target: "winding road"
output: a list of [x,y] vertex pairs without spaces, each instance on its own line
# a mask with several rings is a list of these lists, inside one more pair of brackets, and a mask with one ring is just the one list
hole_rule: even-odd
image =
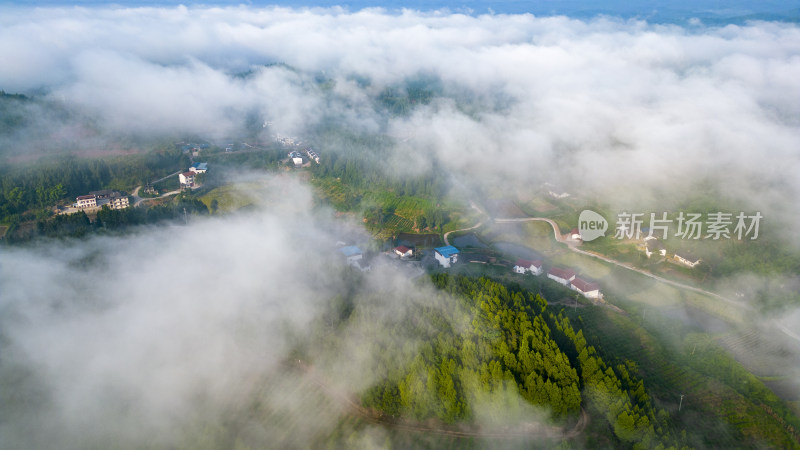
[[134,206],[137,207],[143,202],[146,201],[158,199],[170,196],[175,195],[181,192],[180,189],[172,191],[167,192],[156,197],[150,197],[144,198],[137,195],[142,186],[137,186],[133,191],[131,195],[134,200]]
[[[527,217],[525,218],[490,218],[482,220],[475,226],[451,231],[444,235],[445,244],[450,246],[448,238],[451,233],[472,230],[479,227],[488,220],[498,223],[511,223],[537,221],[547,223],[552,227],[555,240],[566,245],[571,251],[603,261],[635,272],[660,282],[682,289],[706,295],[712,297],[748,311],[755,311],[752,307],[746,303],[728,298],[711,291],[664,278],[647,271],[596,253],[579,249],[580,242],[563,236],[560,232],[557,223],[551,219],[540,217]],[[790,330],[784,325],[773,320],[772,324],[790,338],[800,342],[800,335]],[[471,207],[483,213],[473,202]]]
[[[483,225],[484,221],[482,219],[479,223],[471,227],[455,230],[447,232],[443,235],[443,239],[446,245],[450,245],[449,240],[449,236],[451,233],[471,230],[476,229]],[[486,214],[473,202],[471,202],[471,208],[476,210],[480,214]]]

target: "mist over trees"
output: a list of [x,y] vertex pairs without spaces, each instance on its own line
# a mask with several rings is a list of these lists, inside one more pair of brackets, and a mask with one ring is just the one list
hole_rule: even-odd
[[[643,448],[796,446],[798,423],[794,365],[795,347],[768,346],[766,366],[782,372],[755,375],[728,351],[740,343],[737,327],[772,324],[769,312],[780,311],[791,332],[800,324],[797,307],[800,239],[794,231],[799,205],[800,30],[796,23],[773,22],[656,24],[637,19],[436,12],[265,7],[39,8],[1,6],[0,11],[0,62],[0,109],[0,227],[6,236],[0,250],[0,442],[16,448],[382,447],[503,446],[505,433],[522,435],[522,445]],[[561,184],[575,204],[620,211],[712,212],[724,208],[762,212],[767,223],[759,241],[696,244],[710,255],[696,273],[680,267],[672,285],[627,268],[585,259],[551,237],[575,226],[568,207],[542,192],[545,182]],[[580,265],[603,279],[608,304],[584,302],[565,312],[564,300],[578,294],[548,280],[515,279],[505,261],[454,267],[479,276],[448,275],[422,261],[446,232],[484,224],[480,232],[513,209],[522,216],[552,212],[558,224],[544,236],[521,227],[504,235],[546,244],[547,265]],[[54,216],[53,209],[95,189],[130,190],[186,168],[199,159],[210,163],[203,187],[131,208]],[[699,291],[707,288],[752,303],[740,323],[703,322],[688,304],[730,308]],[[383,261],[377,250],[398,246],[397,230],[422,235],[417,261]],[[372,271],[349,268],[337,249],[353,244],[362,246]],[[287,151],[318,150],[321,159],[296,168]],[[207,143],[194,161],[184,143],[190,136]],[[448,442],[442,434],[466,433]],[[653,308],[646,324],[641,309]]]

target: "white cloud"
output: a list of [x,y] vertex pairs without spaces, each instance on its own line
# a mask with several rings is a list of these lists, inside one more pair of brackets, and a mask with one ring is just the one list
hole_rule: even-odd
[[[513,180],[517,185],[555,178],[590,191],[616,191],[618,205],[630,205],[653,186],[663,192],[707,178],[749,209],[791,204],[800,193],[798,149],[800,121],[800,29],[794,24],[755,22],[745,26],[705,27],[696,22],[687,28],[605,18],[588,21],[526,15],[471,15],[404,10],[394,14],[375,8],[352,13],[339,9],[231,8],[180,8],[4,8],[0,25],[0,60],[16,62],[0,66],[0,88],[16,92],[45,87],[57,98],[85,109],[107,127],[120,132],[195,133],[219,137],[236,133],[247,114],[255,113],[274,123],[281,134],[300,135],[324,116],[339,118],[359,130],[388,130],[403,142],[392,161],[426,161],[431,154],[459,176],[488,181]],[[375,112],[371,100],[385,87],[419,75],[440,79],[447,95],[468,97],[493,108],[466,110],[447,102],[418,110],[409,118],[386,119]],[[799,211],[793,206],[768,211],[778,222],[787,223]],[[317,88],[312,78],[322,74],[336,83],[330,92]],[[284,62],[298,72],[280,66],[258,69],[263,64]],[[231,76],[255,68],[255,75],[242,79]],[[370,80],[366,87],[349,80],[354,76]]]
[[[694,21],[689,29],[605,18],[587,22],[556,17],[432,13],[270,8],[1,8],[0,19],[0,89],[26,92],[42,88],[91,116],[111,132],[195,133],[222,137],[237,130],[245,116],[254,111],[286,135],[299,135],[325,115],[339,118],[359,130],[385,130],[399,141],[390,163],[423,166],[434,157],[457,178],[517,190],[534,189],[542,180],[560,181],[589,192],[617,193],[606,201],[622,205],[644,200],[667,209],[672,200],[656,196],[648,187],[679,196],[683,187],[706,176],[746,206],[770,208],[767,218],[792,223],[800,213],[800,153],[800,30],[793,24],[761,23],[712,29]],[[302,328],[322,295],[338,285],[330,280],[310,284],[307,253],[325,244],[325,231],[309,224],[311,216],[283,211],[221,221],[212,220],[181,229],[169,228],[118,240],[95,239],[65,248],[10,251],[0,256],[0,306],[7,318],[3,329],[16,345],[14,357],[44,380],[45,403],[53,402],[54,436],[71,435],[67,447],[102,434],[164,432],[199,394],[209,405],[226,407],[227,397],[249,374],[268,372],[286,347],[273,328],[289,318]],[[441,79],[448,99],[438,99],[405,117],[388,119],[375,111],[372,99],[387,86],[420,75]],[[312,79],[320,73],[336,82],[329,93],[321,90]],[[109,416],[118,428],[95,430],[90,424]],[[485,108],[464,108],[458,97],[470,97]],[[369,79],[367,86],[352,81],[353,75]],[[350,377],[357,368],[336,368]],[[279,61],[291,66],[262,66]],[[248,77],[232,76],[252,69]]]

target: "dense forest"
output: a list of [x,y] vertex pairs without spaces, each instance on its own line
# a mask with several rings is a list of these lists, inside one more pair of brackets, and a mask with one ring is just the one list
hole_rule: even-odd
[[48,157],[31,165],[0,166],[0,222],[11,223],[22,214],[32,210],[48,210],[58,202],[67,199],[72,200],[79,195],[83,195],[93,190],[108,189],[125,190],[136,184],[142,184],[167,173],[188,167],[189,159],[177,149],[164,149],[141,154],[102,159],[89,159],[72,156]]
[[[654,407],[642,379],[638,377],[635,362],[613,363],[602,358],[596,348],[561,314],[550,310],[545,299],[513,286],[507,287],[490,279],[432,274],[432,282],[439,290],[439,300],[410,305],[384,332],[398,339],[380,342],[371,369],[376,373],[386,373],[384,378],[361,394],[363,404],[393,416],[422,421],[434,419],[446,424],[471,424],[475,426],[513,427],[538,416],[531,411],[547,411],[552,421],[563,426],[573,426],[583,407],[596,420],[604,421],[615,440],[604,445],[650,448],[680,446],[667,412]],[[380,310],[362,304],[358,306],[345,302],[339,307],[344,323],[377,321]],[[410,345],[402,336],[413,337],[417,345]]]
[[92,234],[125,230],[126,228],[137,225],[153,224],[172,221],[185,221],[188,217],[198,215],[207,215],[209,211],[205,204],[190,194],[182,194],[167,203],[146,207],[142,207],[113,210],[105,206],[98,211],[92,222],[83,210],[73,214],[62,214],[38,220],[28,226],[13,222],[6,232],[4,239],[5,243],[14,244],[23,243],[39,237],[54,238],[78,238]]

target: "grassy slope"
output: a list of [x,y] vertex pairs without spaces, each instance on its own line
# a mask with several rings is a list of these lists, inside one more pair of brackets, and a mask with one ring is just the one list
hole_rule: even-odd
[[217,214],[233,212],[239,209],[254,204],[253,200],[250,196],[246,194],[249,184],[234,184],[221,186],[213,189],[199,198],[211,211],[211,204],[213,200],[217,199]]

